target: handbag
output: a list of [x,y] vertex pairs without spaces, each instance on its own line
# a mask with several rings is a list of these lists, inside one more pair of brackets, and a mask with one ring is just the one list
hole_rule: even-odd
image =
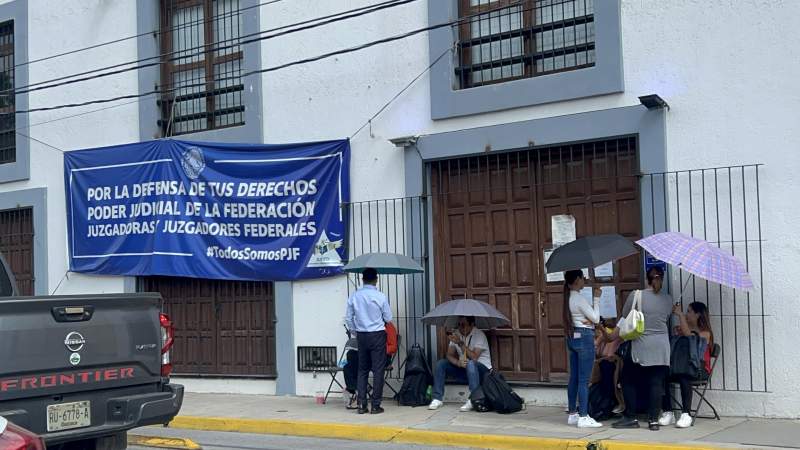
[[644,315],[641,310],[642,293],[640,289],[634,292],[634,300],[630,311],[627,316],[621,319],[618,325],[620,331],[619,334],[622,339],[628,341],[637,339],[643,335],[645,330],[645,320]]

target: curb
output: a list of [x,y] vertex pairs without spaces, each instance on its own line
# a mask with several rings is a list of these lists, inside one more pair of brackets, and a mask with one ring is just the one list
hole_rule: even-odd
[[296,436],[340,439],[377,442],[387,442],[434,446],[474,447],[487,449],[510,450],[535,448],[545,450],[585,450],[590,441],[583,440],[560,439],[502,435],[461,433],[420,430],[398,427],[301,421],[272,419],[245,419],[178,416],[170,423],[170,427],[196,430]]
[[137,435],[129,434],[127,438],[128,440],[128,445],[132,445],[148,447],[187,450],[202,450],[201,446],[192,440],[183,438],[159,437]]
[[595,443],[594,450],[707,450],[721,450],[724,448],[715,446],[701,445],[671,444],[652,442],[654,443],[620,441],[612,440],[603,440]]
[[706,446],[678,445],[608,440],[592,442],[580,439],[566,439],[505,435],[461,433],[412,429],[408,428],[362,424],[350,424],[274,419],[254,419],[178,416],[169,425],[174,428],[206,431],[235,432],[353,440],[360,441],[383,442],[436,446],[468,447],[501,450],[529,449],[556,450],[684,450],[715,449],[720,447]]

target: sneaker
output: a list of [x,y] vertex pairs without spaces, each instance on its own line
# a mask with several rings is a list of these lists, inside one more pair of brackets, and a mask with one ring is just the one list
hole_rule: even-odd
[[349,410],[353,410],[358,409],[359,405],[358,404],[358,400],[356,396],[357,395],[352,395],[349,402],[346,407]]
[[440,400],[435,399],[429,404],[428,409],[431,410],[437,410],[441,407],[443,406],[443,402]]
[[619,429],[629,429],[640,428],[637,418],[622,417],[624,418],[612,424],[612,428]]
[[589,416],[579,417],[577,424],[577,428],[599,428],[603,426],[602,424],[595,421],[592,417]]
[[380,406],[373,406],[370,412],[370,414],[382,414],[384,411],[384,409]]
[[691,415],[687,413],[682,413],[676,425],[677,428],[687,428],[693,425],[693,419]]
[[473,410],[473,406],[471,402],[471,400],[467,400],[466,402],[460,409],[461,412],[468,412]]
[[660,426],[658,421],[650,421],[648,427],[650,431],[658,431],[660,430]]
[[658,421],[659,425],[662,426],[667,426],[675,424],[675,417],[673,412],[671,411],[666,411],[661,414],[661,415]]
[[578,424],[579,417],[579,413],[572,413],[574,414],[569,414],[567,423],[571,426],[574,426]]

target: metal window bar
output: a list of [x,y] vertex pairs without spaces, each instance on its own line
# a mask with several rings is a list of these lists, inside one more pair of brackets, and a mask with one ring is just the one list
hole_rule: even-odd
[[33,218],[33,208],[22,208],[0,211],[0,252],[5,258],[15,276],[20,295],[34,295],[34,264],[33,241],[34,237]]
[[474,0],[460,0],[459,11],[462,18],[506,6],[503,10],[486,13],[465,21],[458,27],[458,63],[455,70],[459,88],[463,89],[521,78],[526,78],[590,67],[595,65],[594,8],[594,0],[500,0],[493,2]]
[[[427,197],[409,197],[346,203],[342,205],[349,219],[349,228],[346,241],[349,258],[353,259],[362,254],[373,252],[391,252],[407,255],[425,267],[427,263],[428,253],[427,235],[428,217]],[[408,275],[380,275],[378,287],[389,297],[394,321],[400,336],[398,353],[393,362],[393,369],[388,376],[399,380],[403,377],[402,370],[408,349],[415,344],[425,345],[427,337],[420,320],[428,309],[429,301],[429,289],[427,273]],[[359,274],[352,274],[347,277],[348,296],[360,286],[361,280]]]
[[[443,197],[448,204],[464,206],[477,197],[507,190],[506,182],[494,181],[495,168],[508,167],[519,173],[528,170],[527,181],[508,171],[503,176],[515,176],[513,184],[537,191],[532,197],[541,199],[542,193],[562,196],[579,185],[601,191],[613,185],[637,185],[640,193],[639,213],[644,235],[665,231],[682,231],[704,239],[741,257],[757,287],[751,293],[741,293],[698,279],[694,279],[682,300],[684,307],[691,301],[700,301],[709,306],[715,341],[723,347],[718,370],[711,383],[711,390],[768,392],[768,369],[765,336],[765,317],[769,315],[765,302],[758,165],[741,165],[644,174],[638,172],[636,136],[594,141],[432,162],[428,168],[439,182],[436,193],[418,197],[376,200],[346,204],[351,221],[347,240],[351,258],[372,251],[395,251],[408,254],[422,263],[428,264],[428,210],[424,203]],[[381,285],[390,297],[400,332],[408,344],[431,342],[428,327],[421,327],[419,320],[431,306],[429,288],[433,274],[427,273],[406,278],[381,276]],[[669,290],[677,300],[686,275],[672,269],[667,279]],[[354,276],[348,286],[349,293],[360,283]],[[476,177],[477,172],[487,179]]]
[[[244,87],[241,77],[244,53],[239,45],[223,48],[237,43],[241,35],[243,18],[239,6],[239,0],[162,0],[161,16],[161,52],[168,55],[163,63],[161,88],[175,91],[162,95],[158,102],[163,116],[158,122],[163,135],[167,136],[244,125]],[[205,51],[198,55],[195,49],[204,46]]]
[[[15,95],[0,97],[0,164],[12,163],[16,161],[16,140]],[[15,84],[14,21],[8,21],[0,24],[0,89],[4,90],[13,89]]]
[[297,346],[297,370],[300,372],[320,372],[337,370],[338,366],[337,364],[338,360],[337,347],[333,346]]

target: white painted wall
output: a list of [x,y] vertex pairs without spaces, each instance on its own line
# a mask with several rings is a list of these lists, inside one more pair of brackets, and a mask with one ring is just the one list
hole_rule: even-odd
[[[87,0],[64,2],[53,0],[30,0],[29,5],[28,36],[16,36],[20,40],[28,40],[29,61],[117,38],[136,34],[136,2],[110,2],[102,0]],[[31,129],[22,132],[43,142],[65,150],[70,150],[138,141],[138,105],[134,104],[49,123],[41,123],[103,108],[114,103],[45,112],[31,113],[30,118]],[[31,141],[31,180],[0,185],[1,192],[37,187],[47,187],[48,205],[48,255],[35,257],[46,257],[48,261],[48,283],[51,293],[64,276],[68,266],[63,175],[63,160],[61,152],[36,141]],[[34,83],[88,70],[137,59],[136,39],[114,45],[29,65],[29,82]],[[29,108],[35,108],[119,96],[138,91],[136,70],[128,73],[93,81],[29,93]],[[58,294],[123,292],[123,277],[101,277],[72,274],[61,285]],[[18,142],[28,138],[18,135]]]
[[[800,394],[791,379],[799,370],[800,350],[781,345],[789,340],[800,311],[775,280],[791,278],[791,262],[799,247],[792,225],[798,222],[800,212],[784,206],[785,200],[800,195],[796,172],[800,156],[797,151],[800,96],[794,85],[800,65],[793,20],[800,12],[800,3],[789,1],[691,1],[623,0],[622,28],[625,93],[434,122],[430,120],[428,78],[424,76],[372,123],[372,135],[366,130],[353,139],[353,201],[402,196],[402,154],[386,143],[389,138],[447,131],[638,104],[638,96],[657,92],[673,107],[668,114],[668,170],[675,170],[747,163],[765,163],[760,176],[766,259],[764,269],[767,322],[768,394],[714,394],[721,409],[730,414],[798,417]],[[417,37],[348,55],[264,75],[266,140],[277,142],[347,137],[429,64],[426,37]],[[427,4],[422,1],[382,13],[267,42],[262,47],[265,67],[384,37],[427,25]],[[297,345],[342,341],[339,321],[343,310],[345,282],[336,280],[295,283],[294,300]],[[279,25],[340,9],[366,5],[368,0],[350,1],[345,5],[298,0],[292,4],[263,8],[262,21],[266,26]],[[548,404],[553,398],[550,390],[525,390]],[[311,395],[308,379],[299,374],[298,394]]]
[[[800,391],[795,388],[800,349],[789,344],[800,315],[794,298],[778,281],[793,279],[793,258],[800,248],[793,225],[800,219],[800,213],[785,200],[798,197],[800,95],[794,83],[800,66],[794,20],[800,13],[800,2],[789,0],[731,0],[693,1],[623,0],[623,52],[626,89],[625,93],[434,122],[430,120],[428,77],[424,76],[352,140],[352,200],[357,201],[404,196],[403,153],[388,142],[389,138],[475,127],[638,104],[637,96],[658,92],[672,107],[667,120],[669,170],[755,162],[766,163],[760,177],[763,221],[767,310],[768,394],[719,394],[718,404],[725,413],[789,417],[799,416]],[[348,137],[429,64],[427,37],[423,35],[326,60],[263,75],[265,141],[272,143],[306,141]],[[136,33],[135,2],[31,0],[29,16],[29,57],[33,59]],[[421,0],[405,6],[313,30],[262,42],[263,65],[267,67],[427,26],[427,1]],[[344,277],[295,283],[293,292],[295,345],[343,344],[341,324],[347,288]],[[138,141],[138,105],[131,105],[30,128],[31,136],[66,150]],[[48,187],[49,285],[53,290],[67,269],[61,154],[33,141],[31,180],[0,185],[0,192],[44,186]],[[136,41],[132,41],[30,66],[31,83],[76,71],[136,59]],[[36,107],[119,95],[138,91],[136,71],[90,83],[30,93],[30,106]],[[368,0],[333,1],[295,0],[258,8],[265,29],[372,3]],[[64,281],[58,293],[122,292],[123,278],[74,275]],[[32,114],[31,124],[101,108],[91,107]],[[297,394],[312,395],[318,384],[309,374],[297,374]],[[542,403],[558,402],[550,389],[540,395]]]

